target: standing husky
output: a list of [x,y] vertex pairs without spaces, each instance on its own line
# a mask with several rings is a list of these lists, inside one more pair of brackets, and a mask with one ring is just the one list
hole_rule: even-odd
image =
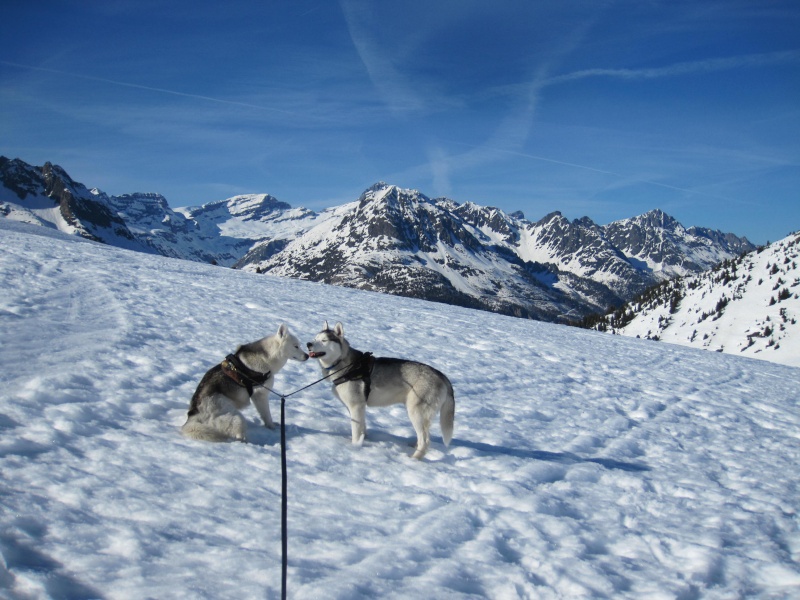
[[417,443],[413,458],[422,459],[430,445],[430,423],[435,414],[440,412],[440,424],[444,442],[447,446],[452,439],[455,405],[453,387],[448,378],[436,369],[422,363],[394,358],[376,358],[371,355],[352,348],[344,337],[343,324],[337,323],[332,331],[326,321],[321,332],[307,345],[310,357],[319,359],[324,375],[340,374],[333,382],[333,392],[348,409],[351,417],[352,443],[358,445],[363,442],[366,432],[365,412],[367,406],[381,407],[399,403],[405,404],[411,421],[417,435]]
[[201,380],[191,400],[186,423],[182,427],[182,433],[188,437],[208,441],[246,440],[247,423],[240,411],[252,400],[266,427],[274,428],[268,404],[268,395],[274,381],[274,374],[284,366],[288,359],[304,361],[310,357],[301,349],[299,340],[289,332],[286,324],[281,324],[277,334],[241,346],[221,363],[211,368]]

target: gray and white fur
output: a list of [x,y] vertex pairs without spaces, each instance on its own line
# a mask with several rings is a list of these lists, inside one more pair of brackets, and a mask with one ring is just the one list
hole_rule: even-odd
[[274,376],[289,360],[306,361],[309,357],[301,348],[301,344],[285,324],[281,324],[276,334],[238,347],[233,355],[254,377],[226,374],[227,360],[211,368],[201,380],[191,400],[186,423],[180,429],[184,435],[193,439],[218,442],[236,440],[245,442],[247,438],[247,422],[241,412],[252,400],[265,426],[271,429],[275,427],[270,412],[268,400],[269,391],[274,383]]
[[413,458],[422,460],[430,444],[430,426],[435,415],[439,413],[441,431],[445,446],[449,445],[452,438],[454,424],[455,402],[452,384],[444,374],[429,365],[409,360],[394,358],[372,358],[370,354],[352,348],[344,336],[343,323],[337,323],[332,330],[325,321],[323,328],[307,346],[310,357],[318,359],[324,374],[333,376],[333,390],[335,395],[347,408],[350,414],[352,439],[352,444],[361,445],[366,437],[366,407],[381,407],[400,403],[405,404],[408,414],[417,436],[417,440]]

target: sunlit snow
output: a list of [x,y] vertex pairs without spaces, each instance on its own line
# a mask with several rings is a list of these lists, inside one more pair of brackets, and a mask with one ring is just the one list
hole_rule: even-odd
[[[349,341],[359,350],[425,361],[448,374],[456,391],[456,431],[448,451],[435,430],[432,448],[422,463],[409,458],[414,433],[402,406],[368,412],[368,438],[362,448],[350,446],[350,420],[325,383],[287,399],[289,499],[289,598],[800,598],[800,368],[315,283],[272,277],[118,249],[2,218],[0,222],[0,361],[0,598],[276,598],[280,592],[280,433],[262,427],[253,408],[246,409],[251,443],[210,444],[184,439],[179,433],[191,395],[204,372],[241,343],[273,333],[283,321],[303,340],[310,340],[325,320],[344,322]],[[277,376],[277,389],[288,393],[319,378],[319,369],[312,362],[290,363]]]

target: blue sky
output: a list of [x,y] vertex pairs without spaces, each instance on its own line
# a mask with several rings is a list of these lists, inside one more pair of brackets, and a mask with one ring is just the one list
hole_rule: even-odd
[[244,193],[267,192],[292,205],[320,209],[356,199],[372,183],[384,181],[435,196],[522,211],[534,221],[557,209],[570,219],[587,215],[600,224],[661,208],[686,225],[706,226],[744,235],[761,244],[800,230],[800,4],[794,0],[469,1],[463,0],[236,2],[121,0],[42,1],[5,3],[0,21],[0,154],[38,165],[48,161],[61,165],[77,180],[111,194],[158,191],[174,206],[196,205]]

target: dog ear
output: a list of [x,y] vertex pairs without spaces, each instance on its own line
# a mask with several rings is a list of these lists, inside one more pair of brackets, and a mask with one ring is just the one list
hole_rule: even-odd
[[344,330],[343,325],[341,322],[337,322],[334,328],[334,332],[337,336],[342,337],[344,337]]
[[328,322],[329,321],[325,320],[322,329],[322,331],[328,331],[329,329]]
[[278,336],[282,338],[286,336],[288,333],[288,326],[284,323],[282,323],[279,328],[278,331]]

